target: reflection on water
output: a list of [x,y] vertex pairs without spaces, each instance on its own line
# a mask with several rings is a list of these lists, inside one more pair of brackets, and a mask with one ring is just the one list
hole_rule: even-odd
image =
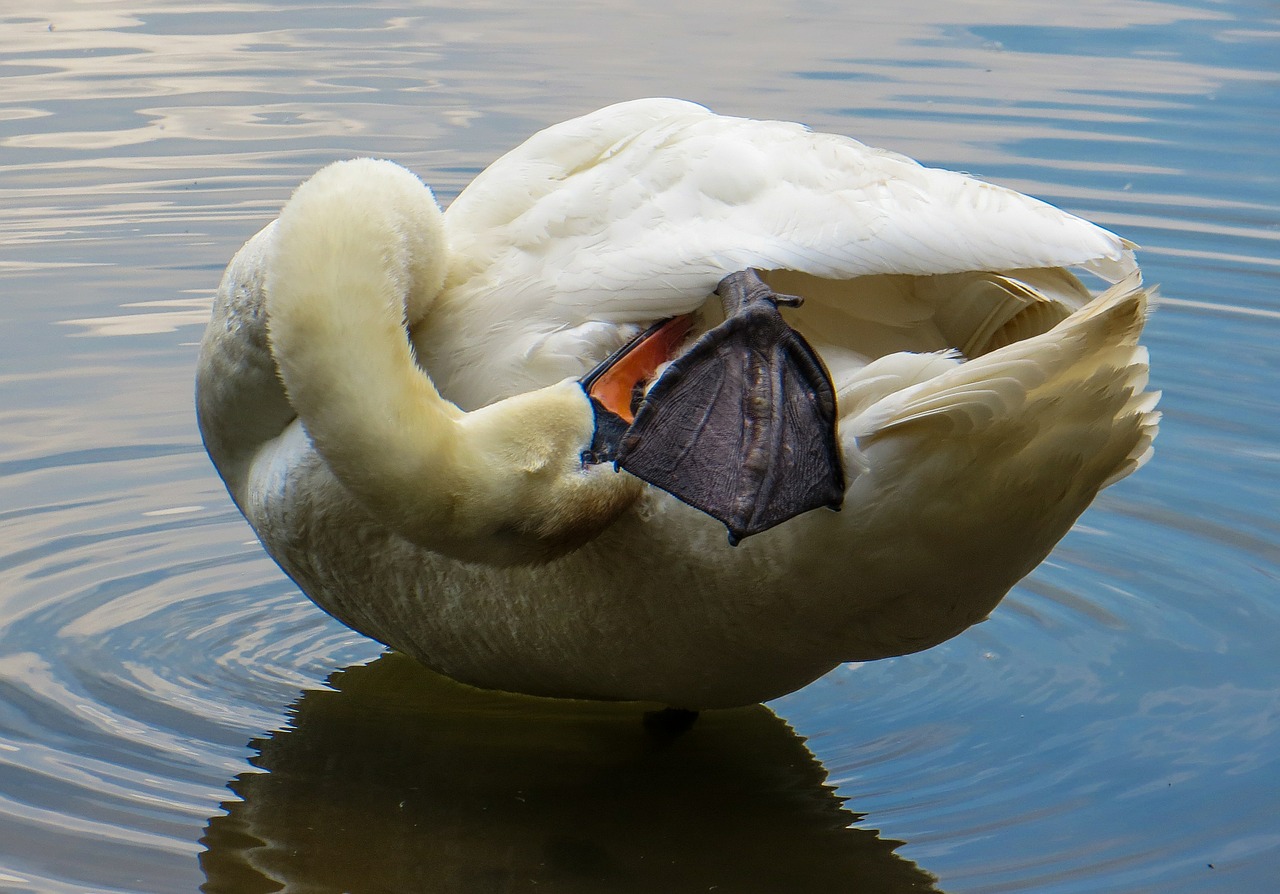
[[208,894],[277,890],[319,892],[412,891],[498,892],[531,889],[571,892],[836,891],[902,892],[934,890],[931,876],[893,853],[897,845],[868,830],[848,827],[858,820],[825,783],[826,773],[793,730],[764,706],[706,713],[685,733],[650,732],[642,724],[642,710],[633,705],[562,702],[477,691],[436,676],[397,654],[333,675],[333,691],[309,691],[292,710],[289,728],[254,742],[258,771],[241,774],[230,786],[239,798],[209,822],[202,859]]
[[[379,891],[422,891],[414,873],[474,872],[474,886],[600,879],[659,891],[718,877],[747,890],[874,890],[930,885],[923,865],[947,892],[1234,894],[1271,891],[1280,871],[1280,353],[1277,7],[1257,0],[1116,0],[1110,2],[907,0],[887,6],[820,2],[403,2],[54,0],[0,12],[0,690],[0,891],[25,894],[192,892],[209,875],[211,890],[250,892],[337,882]],[[197,338],[223,265],[311,171],[336,158],[372,152],[422,172],[447,202],[488,161],[539,127],[617,100],[650,94],[684,95],[727,113],[795,119],[1015,186],[1117,229],[1143,246],[1143,269],[1168,298],[1146,330],[1165,418],[1154,462],[1104,495],[1056,551],[984,624],[928,653],[838,671],[772,706],[822,762],[765,709],[705,717],[686,739],[657,750],[612,708],[556,719],[524,702],[478,699],[390,659],[337,675],[338,692],[311,691],[336,669],[372,661],[378,649],[318,612],[261,552],[202,453],[190,403]],[[841,796],[901,848],[855,828]],[[299,695],[297,728],[262,739]]]

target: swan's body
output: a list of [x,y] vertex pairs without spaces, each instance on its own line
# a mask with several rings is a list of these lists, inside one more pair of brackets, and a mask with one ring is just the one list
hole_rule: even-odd
[[[487,169],[441,216],[428,190],[400,167],[366,160],[330,166],[301,187],[276,221],[248,242],[228,267],[201,351],[197,404],[206,445],[236,502],[272,556],[317,604],[347,624],[469,684],[543,695],[652,700],[691,709],[751,703],[795,690],[843,661],[881,658],[931,647],[982,619],[1052,548],[1100,489],[1145,462],[1157,424],[1139,337],[1147,307],[1129,245],[1106,231],[1013,192],[791,124],[723,118],[677,100],[644,100],[612,107],[543,131]],[[584,467],[580,455],[592,438],[592,412],[576,380],[653,320],[699,311],[726,273],[756,267],[780,291],[805,295],[806,305],[789,318],[822,355],[834,381],[847,487],[843,512],[811,511],[732,549],[716,521],[606,465]],[[1064,268],[1083,265],[1118,283],[1096,300]]]

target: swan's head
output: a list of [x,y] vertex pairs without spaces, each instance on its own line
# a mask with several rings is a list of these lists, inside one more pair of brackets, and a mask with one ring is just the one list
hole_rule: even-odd
[[571,380],[515,396],[467,414],[442,397],[414,356],[406,327],[424,318],[441,290],[449,260],[442,215],[429,190],[411,172],[389,162],[364,159],[330,165],[299,187],[280,215],[265,277],[271,347],[290,401],[332,473],[371,515],[413,543],[463,559],[494,564],[542,561],[570,551],[598,534],[637,499],[644,485],[608,465],[586,465],[581,457],[591,444],[595,426],[591,403],[579,383]]

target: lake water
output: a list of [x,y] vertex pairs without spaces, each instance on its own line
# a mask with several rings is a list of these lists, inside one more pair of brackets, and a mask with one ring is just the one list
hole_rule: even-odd
[[[617,2],[358,4],[48,0],[37,14],[0,14],[0,888],[7,892],[519,891],[1270,892],[1280,877],[1280,15],[1275,3],[913,0],[890,4]],[[1167,297],[1146,334],[1165,419],[1154,462],[1104,495],[1056,551],[984,624],[926,654],[841,669],[768,707],[709,715],[669,749],[645,748],[623,712],[466,694],[339,626],[311,605],[261,552],[205,457],[192,418],[195,348],[223,265],[308,173],[334,158],[377,153],[415,168],[448,200],[487,162],[540,127],[610,102],[642,95],[682,95],[727,113],[795,119],[1032,192],[1140,242],[1145,272]]]

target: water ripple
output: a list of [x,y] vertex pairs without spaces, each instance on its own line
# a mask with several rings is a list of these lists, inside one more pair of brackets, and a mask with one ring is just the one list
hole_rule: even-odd
[[[158,891],[194,887],[196,840],[227,780],[243,767],[245,743],[258,731],[278,724],[281,708],[301,690],[315,687],[332,667],[376,654],[376,648],[320,616],[245,539],[249,534],[236,513],[221,503],[214,512],[195,504],[137,511],[130,495],[107,491],[96,498],[38,505],[5,513],[27,529],[0,557],[0,577],[6,588],[0,609],[0,837],[7,852],[25,855],[10,867],[34,890],[57,890],[60,885]],[[0,482],[18,483],[33,476],[98,465],[110,467],[122,480],[149,469],[157,458],[178,458],[205,472],[188,444],[139,445],[69,451],[1,463]],[[74,854],[56,861],[56,875],[44,877],[39,854]],[[81,531],[87,515],[96,519],[92,530]]]

